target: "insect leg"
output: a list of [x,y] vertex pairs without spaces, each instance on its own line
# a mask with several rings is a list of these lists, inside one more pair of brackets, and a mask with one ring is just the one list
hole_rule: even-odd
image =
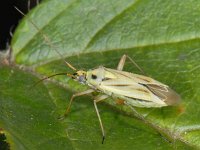
[[118,70],[122,71],[125,63],[127,57],[139,70],[140,70],[142,74],[146,74],[144,72],[137,64],[132,58],[125,54],[121,57],[121,58],[118,64],[117,69]]
[[98,97],[96,97],[96,99],[94,101],[94,106],[98,117],[101,129],[102,133],[102,145],[105,139],[105,133],[101,119],[98,109],[97,104],[97,102],[99,102],[107,98],[108,97],[110,96],[107,95],[102,95]]
[[126,57],[125,53],[121,58],[118,64],[117,69],[118,70],[122,71],[125,63]]
[[92,89],[91,89],[78,93],[73,94],[70,100],[69,105],[68,105],[65,113],[64,114],[65,117],[69,112],[72,102],[74,99],[76,97],[89,94],[95,91]]
[[146,124],[153,128],[154,129],[159,133],[162,138],[170,143],[172,143],[173,142],[169,135],[168,136],[168,132],[163,131],[163,129],[158,126],[157,125],[150,122],[151,121],[146,120],[144,116],[138,113],[132,105],[127,102],[124,103],[133,111],[135,117],[136,117],[141,120]]
[[143,117],[145,116],[143,116],[137,112],[133,106],[127,102],[125,100],[125,103],[133,112],[135,116],[146,123],[147,122],[145,118]]

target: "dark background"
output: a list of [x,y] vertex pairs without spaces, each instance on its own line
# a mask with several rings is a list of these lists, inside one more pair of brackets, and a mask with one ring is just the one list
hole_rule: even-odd
[[22,12],[27,13],[29,9],[29,5],[30,3],[30,8],[33,8],[36,4],[37,6],[37,1],[40,1],[38,0],[3,0],[1,1],[0,2],[0,38],[0,50],[5,50],[7,44],[9,45],[11,38],[10,32],[14,33],[14,30],[22,16],[14,7],[15,6],[21,10]]

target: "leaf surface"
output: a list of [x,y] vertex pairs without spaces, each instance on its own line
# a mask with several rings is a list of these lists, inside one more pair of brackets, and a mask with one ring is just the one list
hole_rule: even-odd
[[[26,18],[31,18],[32,21],[24,19],[19,26],[15,33],[12,43],[13,52],[12,59],[17,65],[25,68],[24,70],[14,69],[21,78],[17,80],[16,73],[7,80],[1,80],[4,84],[4,89],[8,89],[7,96],[5,92],[1,92],[2,101],[4,109],[1,116],[1,127],[7,132],[13,144],[23,148],[36,149],[40,146],[47,148],[53,148],[58,144],[62,150],[67,147],[74,149],[147,149],[186,149],[200,148],[200,121],[199,117],[200,113],[199,108],[200,104],[199,95],[199,61],[200,53],[199,44],[200,2],[192,0],[178,0],[138,1],[128,0],[120,1],[112,0],[108,1],[90,0],[81,1],[75,0],[64,0],[60,1],[52,0],[46,0],[30,13]],[[72,72],[63,62],[62,58],[56,53],[55,48],[68,61],[77,68],[86,70],[94,68],[100,65],[111,68],[116,68],[121,55],[126,54],[135,60],[148,76],[168,85],[180,94],[182,98],[181,106],[174,107],[154,108],[149,109],[145,108],[135,108],[139,113],[144,116],[148,124],[133,117],[130,109],[125,106],[119,106],[111,99],[107,99],[104,103],[98,105],[106,133],[106,142],[101,146],[101,134],[98,121],[93,106],[91,97],[86,96],[77,98],[72,105],[71,112],[65,120],[61,121],[57,119],[59,115],[63,114],[71,96],[73,91],[82,91],[88,88],[75,82],[64,76],[55,78],[23,94],[26,86],[34,83],[37,79],[26,70],[32,70],[33,74],[46,76],[60,72]],[[29,118],[32,113],[37,119],[37,126],[29,120],[25,129],[18,131],[20,126],[25,125],[24,118]],[[128,60],[124,70],[141,74]],[[12,108],[16,118],[9,117],[4,114]],[[1,71],[6,72],[4,78],[8,77],[9,73],[12,68],[2,68]],[[14,89],[17,84],[22,89],[19,92]],[[53,122],[53,127],[48,127],[48,122]],[[48,36],[48,40],[44,40],[43,35]],[[27,105],[24,109],[22,104],[26,102]],[[30,131],[29,138],[24,138]],[[35,28],[31,21],[40,29]],[[22,107],[18,113],[16,109]],[[12,126],[7,125],[13,121]],[[18,82],[23,79],[25,82]]]

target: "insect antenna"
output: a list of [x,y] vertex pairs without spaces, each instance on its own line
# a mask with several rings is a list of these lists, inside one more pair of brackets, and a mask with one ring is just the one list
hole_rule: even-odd
[[26,16],[28,15],[26,15],[20,10],[15,6],[13,7],[21,14],[26,17],[27,17],[27,21],[28,19],[29,21],[38,31],[42,36],[43,38],[55,51],[62,59],[68,67],[75,71],[78,70],[74,67],[64,59],[63,55],[57,50],[48,37],[43,31],[42,33],[42,29],[41,31],[38,26],[29,18]]
[[38,81],[31,86],[30,88],[33,88],[34,87],[43,81],[53,77],[55,76],[62,75],[67,75],[68,77],[72,77],[74,76],[68,73],[64,72],[62,73],[57,73],[43,78]]

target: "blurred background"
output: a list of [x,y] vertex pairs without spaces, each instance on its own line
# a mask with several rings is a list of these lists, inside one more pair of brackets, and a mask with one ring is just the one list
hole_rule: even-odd
[[0,50],[5,50],[9,44],[11,39],[11,36],[15,29],[19,21],[23,16],[18,12],[16,10],[14,7],[15,6],[21,10],[22,12],[26,13],[32,8],[38,4],[40,0],[2,0],[4,1],[0,1],[0,21],[1,19],[0,26]]

